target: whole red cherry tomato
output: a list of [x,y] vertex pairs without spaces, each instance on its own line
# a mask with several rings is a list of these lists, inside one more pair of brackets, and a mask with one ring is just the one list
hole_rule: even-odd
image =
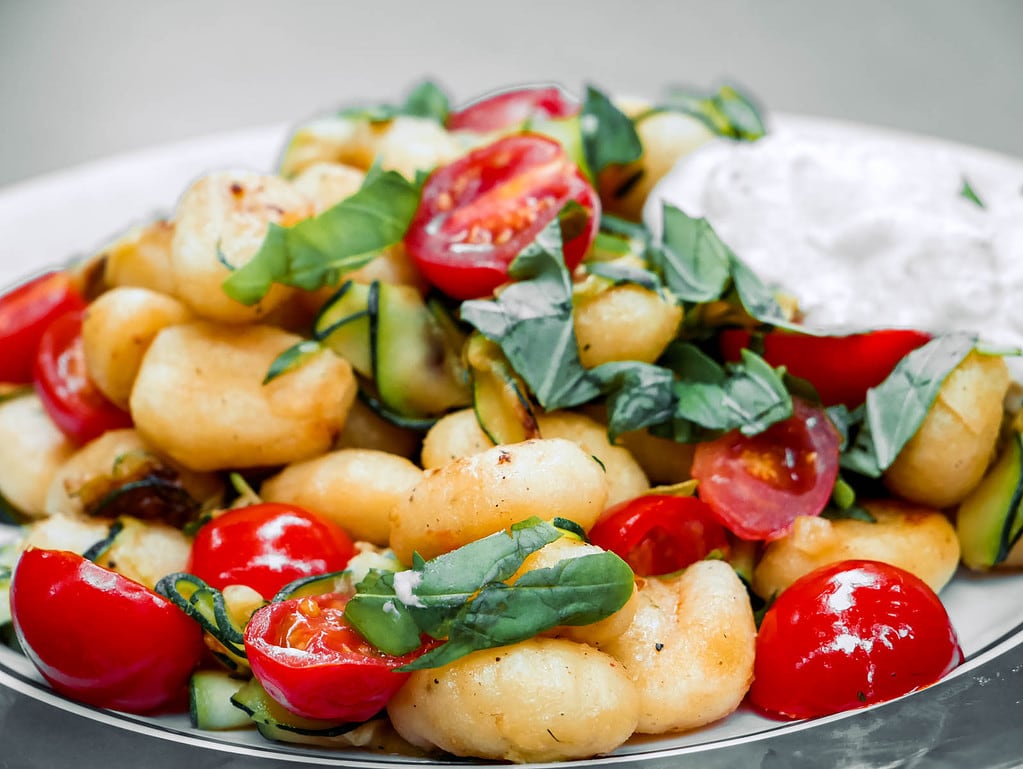
[[[808,380],[816,389],[824,405],[829,406],[841,403],[853,408],[865,402],[867,390],[880,384],[906,355],[930,341],[931,336],[924,332],[912,330],[887,329],[842,336],[814,336],[778,330],[763,335],[763,357],[773,366],[785,366],[790,374]],[[740,360],[742,348],[749,347],[752,337],[749,331],[730,329],[721,332],[720,343],[722,354],[727,361]]]
[[110,430],[132,426],[130,414],[111,403],[88,377],[82,338],[82,312],[72,312],[55,319],[46,329],[40,341],[34,371],[35,388],[50,418],[73,441],[83,444]]
[[232,584],[244,584],[254,589],[269,600],[285,585],[298,578],[343,570],[354,553],[354,545],[345,531],[335,524],[296,506],[276,503],[264,503],[227,511],[202,526],[197,533],[192,546],[188,571],[218,590]]
[[187,687],[190,676],[202,658],[205,649],[200,626],[164,598],[140,584],[71,552],[30,548],[21,555],[13,575],[10,594],[12,615],[17,636],[27,655],[57,692],[92,705],[137,713],[177,707],[182,709],[187,703]]
[[528,86],[507,91],[486,97],[450,114],[446,126],[451,130],[464,130],[480,132],[498,131],[523,125],[532,118],[553,119],[570,117],[579,112],[579,104],[564,93],[560,88],[553,86]]
[[245,631],[246,654],[254,675],[270,695],[289,710],[303,717],[344,722],[360,722],[370,719],[380,711],[403,684],[408,674],[393,672],[396,668],[413,661],[422,653],[422,649],[399,657],[389,655],[376,649],[348,624],[343,612],[349,596],[339,593],[269,603],[254,613]]
[[0,296],[0,382],[26,384],[32,382],[32,373],[40,341],[44,332],[53,320],[69,312],[84,310],[86,303],[75,288],[67,273],[58,271],[46,273]]
[[930,588],[919,578],[897,567],[874,561],[845,561],[817,569],[791,584],[766,612],[757,636],[754,681],[748,697],[755,707],[771,715],[792,718],[817,717],[888,700],[932,684],[960,664],[964,657],[944,606]]
[[622,502],[609,509],[589,533],[590,542],[602,548],[613,552],[626,561],[637,575],[644,576],[667,574],[678,571],[703,558],[716,549],[727,556],[729,544],[725,531],[708,506],[698,498],[650,494]]
[[434,171],[425,182],[419,206],[406,235],[405,246],[428,281],[445,293],[460,300],[486,296],[507,280],[508,265],[571,200],[578,203],[589,213],[584,231],[568,239],[562,250],[569,270],[578,265],[595,237],[600,217],[600,204],[596,193],[556,141],[536,134],[519,134],[496,141]]
[[829,501],[837,476],[840,440],[839,434],[823,409],[794,397],[793,416],[754,436],[746,436],[735,430],[713,441],[697,444],[691,470],[692,477],[699,482],[698,493],[724,525],[740,538],[751,540],[774,539],[785,534],[796,517],[818,515]]

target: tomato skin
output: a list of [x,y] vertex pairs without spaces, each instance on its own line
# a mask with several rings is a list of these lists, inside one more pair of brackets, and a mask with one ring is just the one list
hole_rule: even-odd
[[423,648],[398,658],[378,651],[349,626],[342,613],[349,597],[338,593],[266,604],[254,613],[245,631],[246,653],[254,675],[270,696],[296,714],[307,718],[351,722],[366,721],[379,713],[402,685],[409,674],[394,672],[396,668],[413,661],[422,653]]
[[27,384],[32,381],[34,365],[39,344],[44,332],[53,320],[69,312],[84,310],[86,303],[76,289],[70,276],[63,271],[50,271],[0,296],[0,382]]
[[428,282],[458,300],[487,296],[508,279],[508,265],[571,200],[577,202],[589,213],[584,230],[563,244],[565,264],[570,271],[580,263],[596,235],[600,216],[600,202],[596,193],[556,140],[534,134],[518,134],[500,139],[434,171],[425,182],[421,200],[405,238],[405,247]]
[[14,627],[22,647],[47,681],[58,693],[88,704],[135,713],[186,707],[188,680],[205,653],[200,626],[164,598],[140,584],[70,552],[29,548],[21,555],[13,574],[10,597]]
[[829,501],[837,476],[840,440],[839,434],[823,409],[794,397],[792,417],[773,425],[758,435],[744,436],[737,431],[732,431],[713,441],[697,444],[691,470],[692,477],[697,480],[699,497],[708,504],[720,522],[740,538],[750,540],[770,540],[785,535],[796,517],[818,515]]
[[85,444],[107,431],[133,426],[130,414],[111,403],[88,378],[82,338],[82,312],[75,311],[61,316],[52,321],[41,337],[34,369],[35,389],[51,419],[64,434],[78,444]]
[[[933,339],[927,332],[905,329],[885,329],[863,333],[840,336],[814,336],[778,330],[763,335],[763,357],[773,366],[785,366],[789,373],[812,383],[825,406],[844,404],[853,408],[865,402],[867,390],[880,384],[906,355]],[[750,332],[738,329],[727,329],[720,334],[719,343],[723,357],[729,361],[739,361],[742,348],[749,347],[752,337]]]
[[750,702],[765,714],[787,718],[812,718],[883,702],[932,684],[963,662],[963,654],[946,611],[934,592],[919,578],[897,567],[874,561],[857,560],[828,565],[803,576],[784,591],[766,613],[756,639],[755,678],[749,694]]
[[523,125],[531,118],[555,119],[570,117],[578,113],[580,108],[578,103],[566,95],[561,89],[554,86],[526,86],[486,97],[450,114],[447,121],[448,130],[463,130],[479,132],[498,131]]
[[653,576],[676,572],[718,550],[725,556],[729,550],[729,542],[723,526],[718,522],[708,505],[697,498],[650,494],[622,502],[607,510],[599,522],[588,532],[592,544],[615,553],[625,560],[638,576]]
[[219,590],[231,584],[243,584],[253,588],[269,601],[286,584],[298,578],[342,570],[354,554],[354,545],[346,532],[334,523],[293,505],[273,503],[263,503],[227,511],[201,527],[195,536],[190,556],[188,571]]

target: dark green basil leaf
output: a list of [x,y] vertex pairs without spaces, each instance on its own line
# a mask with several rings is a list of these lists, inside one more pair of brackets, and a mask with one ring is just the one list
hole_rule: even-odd
[[415,87],[401,105],[387,104],[349,108],[338,112],[341,117],[378,123],[388,121],[402,115],[432,119],[442,125],[445,124],[450,113],[450,102],[444,91],[431,81],[426,80]]
[[222,285],[226,295],[248,306],[259,301],[275,282],[310,290],[336,283],[343,274],[363,266],[381,251],[402,239],[418,205],[420,189],[395,171],[386,171],[370,176],[358,192],[318,215],[286,229],[272,223],[260,250],[248,263],[232,272]]
[[266,385],[278,377],[303,365],[323,349],[320,343],[315,340],[304,340],[283,351],[271,364],[262,384]]
[[670,421],[675,414],[676,400],[673,388],[674,376],[671,370],[660,366],[634,361],[604,363],[590,371],[607,397],[608,436],[613,441],[623,433]]
[[586,267],[588,273],[613,281],[615,285],[626,284],[635,284],[652,291],[660,291],[664,288],[657,275],[649,271],[633,265],[613,262],[589,262]]
[[727,288],[730,277],[730,251],[719,238],[705,219],[690,217],[674,206],[665,203],[663,210],[663,234],[661,244],[652,247],[649,255],[652,266],[660,270],[668,287],[680,300],[693,303],[706,302],[720,298]]
[[584,153],[590,172],[595,175],[610,165],[631,163],[639,159],[644,151],[632,120],[619,110],[606,95],[591,86],[587,87],[580,114],[580,128],[582,135]]
[[560,227],[556,219],[542,231],[536,240],[522,251],[509,267],[509,276],[518,281],[505,286],[494,300],[468,300],[461,305],[461,318],[499,345],[516,372],[522,377],[544,409],[552,410],[584,403],[599,394],[598,387],[580,361],[572,317],[572,295],[571,280],[561,254]]
[[753,141],[764,136],[766,131],[763,119],[751,99],[732,86],[723,86],[715,93],[703,94],[679,88],[670,91],[665,101],[657,107],[654,111],[674,111],[689,115],[701,121],[715,134],[729,138],[748,141]]

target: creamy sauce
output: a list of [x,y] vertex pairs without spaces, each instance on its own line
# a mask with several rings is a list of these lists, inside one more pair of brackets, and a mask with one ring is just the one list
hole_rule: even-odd
[[[883,327],[913,327],[932,331],[971,330],[993,344],[1023,344],[1023,164],[926,140],[833,127],[796,127],[775,133],[755,143],[713,142],[684,158],[654,189],[644,212],[648,225],[659,231],[662,202],[671,203],[692,216],[704,216],[737,255],[772,286],[797,298],[809,325],[850,330]],[[965,178],[983,201],[983,208],[961,195]]]

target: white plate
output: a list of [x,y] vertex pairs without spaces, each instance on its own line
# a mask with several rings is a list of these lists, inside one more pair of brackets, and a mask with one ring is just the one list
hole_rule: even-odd
[[[951,765],[997,766],[1013,764],[1023,755],[1023,708],[1017,695],[1023,688],[1023,575],[984,577],[962,573],[942,594],[967,655],[967,662],[942,683],[891,703],[812,722],[782,724],[743,710],[714,726],[681,736],[631,742],[609,757],[592,759],[584,764],[637,763],[643,766],[894,766],[912,760],[915,767],[946,760]],[[93,251],[133,223],[170,211],[189,182],[205,170],[228,167],[272,168],[288,128],[269,126],[129,154],[18,184],[0,191],[0,285],[6,285],[44,267]],[[103,711],[67,701],[49,691],[27,659],[0,648],[0,741],[7,755],[19,758],[18,766],[56,766],[73,754],[79,767],[137,766],[141,755],[147,767],[279,767],[300,765],[375,766],[412,761],[363,753],[294,748],[267,742],[254,732],[204,733],[191,729],[186,716],[144,718]],[[1023,162],[964,147],[857,126],[802,118],[784,118],[778,121],[783,129],[829,133],[884,133],[894,141],[931,144],[961,156],[965,173],[978,188],[1021,188]]]

